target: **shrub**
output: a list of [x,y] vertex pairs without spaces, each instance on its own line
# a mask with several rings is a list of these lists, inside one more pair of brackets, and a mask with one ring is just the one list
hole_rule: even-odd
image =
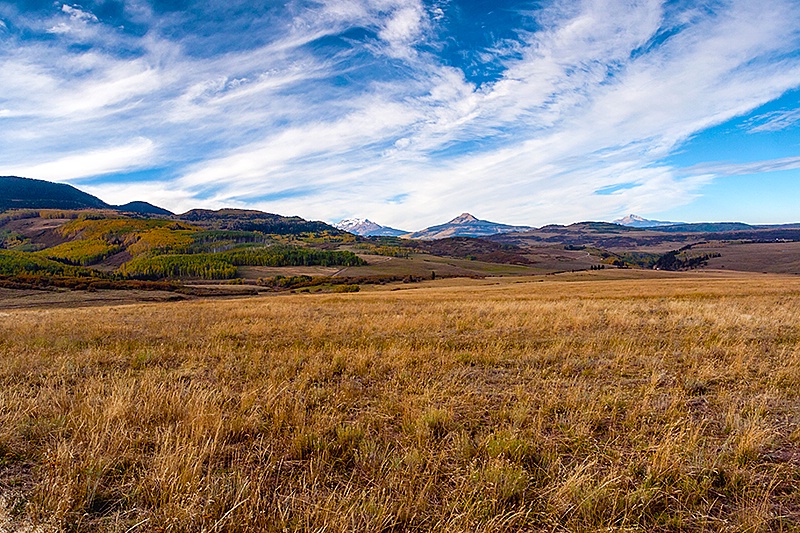
[[359,285],[355,284],[345,284],[341,285],[335,285],[332,290],[332,292],[337,293],[345,293],[358,292],[360,289]]

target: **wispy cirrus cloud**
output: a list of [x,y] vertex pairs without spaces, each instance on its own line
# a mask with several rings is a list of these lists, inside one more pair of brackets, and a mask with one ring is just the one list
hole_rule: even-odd
[[735,163],[729,162],[712,162],[690,167],[684,170],[686,172],[707,174],[720,177],[778,172],[782,171],[800,169],[800,156],[750,162]]
[[776,111],[753,117],[746,121],[745,127],[750,133],[771,132],[786,130],[800,124],[800,110],[796,109],[786,110]]
[[[663,160],[706,129],[744,115],[800,85],[800,10],[792,0],[727,1],[708,6],[658,0],[550,2],[543,7],[496,6],[504,11],[497,38],[481,38],[481,47],[460,51],[454,44],[472,42],[465,31],[495,31],[465,19],[464,7],[447,2],[330,0],[319,2],[298,1],[255,8],[241,2],[195,4],[192,10],[166,12],[147,2],[125,3],[122,11],[104,15],[102,4],[61,4],[28,14],[0,1],[0,18],[10,21],[11,37],[0,44],[0,99],[0,171],[50,179],[78,179],[136,169],[161,169],[160,180],[125,186],[165,201],[165,207],[241,205],[329,220],[356,214],[410,229],[441,220],[442,212],[479,211],[481,215],[524,225],[608,217],[631,211],[652,212],[691,201],[717,173],[673,167]],[[749,131],[773,131],[796,124],[797,110],[751,118]],[[120,181],[104,186],[93,181],[95,189],[112,193]],[[610,195],[595,192],[628,183]]]
[[23,175],[30,178],[60,181],[74,181],[87,176],[101,175],[147,167],[153,159],[155,148],[154,144],[150,139],[140,138],[122,145],[90,150],[82,150],[76,153],[61,156],[56,159],[31,165],[7,168],[6,172],[12,175]]

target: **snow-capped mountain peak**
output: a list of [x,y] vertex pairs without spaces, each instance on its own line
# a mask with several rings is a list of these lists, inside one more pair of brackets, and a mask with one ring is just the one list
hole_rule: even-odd
[[338,229],[358,234],[363,234],[362,231],[367,231],[380,228],[379,225],[367,219],[357,218],[347,218],[333,225]]
[[634,214],[629,215],[613,221],[613,223],[625,226],[642,228],[649,227],[667,226],[672,225],[679,224],[678,222],[660,221],[647,219]]
[[398,236],[408,233],[404,231],[380,225],[367,219],[353,217],[342,220],[333,225],[338,229],[362,236]]

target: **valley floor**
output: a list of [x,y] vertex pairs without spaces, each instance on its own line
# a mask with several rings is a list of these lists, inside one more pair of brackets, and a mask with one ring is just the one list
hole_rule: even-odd
[[0,531],[154,531],[800,531],[800,277],[718,272],[684,273],[615,270],[531,277],[440,280],[370,287],[353,294],[282,294],[234,299],[167,301],[121,305],[108,301],[85,307],[5,306],[0,312]]

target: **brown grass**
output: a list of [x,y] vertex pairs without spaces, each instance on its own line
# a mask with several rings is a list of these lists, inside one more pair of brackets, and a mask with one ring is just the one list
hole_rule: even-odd
[[599,280],[584,281],[430,283],[412,290],[333,295],[290,295],[234,301],[188,302],[73,309],[12,310],[0,313],[0,530],[132,531],[800,531],[800,279],[772,277],[724,278],[682,276],[637,280]]
[[694,247],[693,251],[697,253],[717,253],[718,257],[711,258],[708,262],[708,268],[756,272],[767,272],[789,274],[800,274],[800,242],[772,242],[758,243],[712,242],[707,244]]

